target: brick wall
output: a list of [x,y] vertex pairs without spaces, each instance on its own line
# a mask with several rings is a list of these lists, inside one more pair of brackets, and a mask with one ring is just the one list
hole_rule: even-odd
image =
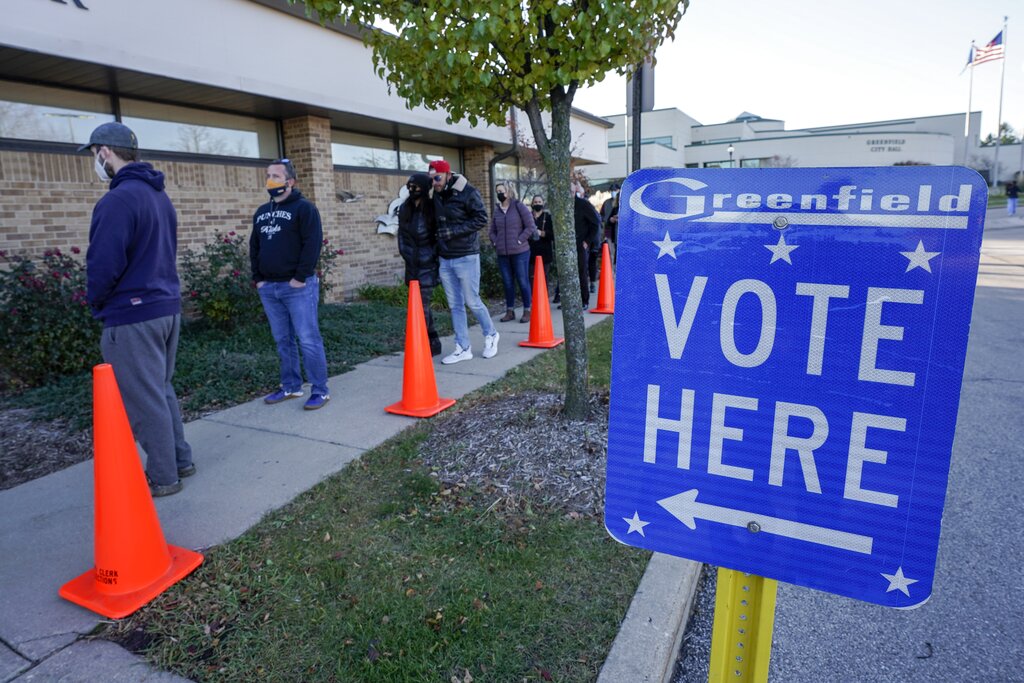
[[402,281],[404,266],[398,252],[396,238],[389,234],[377,234],[375,217],[387,213],[389,204],[396,199],[408,176],[401,175],[368,174],[334,171],[333,178],[336,193],[353,193],[358,198],[348,203],[337,199],[330,235],[337,235],[337,243],[346,253],[339,258],[340,283],[349,299],[356,295],[359,287],[368,283],[390,285]]
[[[335,262],[333,299],[350,301],[365,283],[392,285],[402,279],[403,267],[394,236],[376,233],[375,217],[385,213],[407,178],[401,175],[336,171],[330,163],[329,129],[324,118],[306,117],[286,124],[287,153],[296,167],[299,189],[319,205],[325,234],[332,248],[346,250]],[[95,176],[92,156],[0,150],[0,250],[38,255],[47,249],[87,248],[92,207],[107,189]],[[265,171],[263,167],[156,160],[151,163],[166,175],[167,191],[177,210],[179,221],[179,251],[199,249],[217,234],[233,231],[249,235],[253,211],[268,199],[264,189]],[[490,207],[490,184],[486,179],[487,164],[494,151],[488,147],[466,149],[467,178],[484,194],[485,206]],[[328,153],[314,154],[311,140]],[[343,201],[348,192],[359,197],[354,201]]]
[[493,184],[488,173],[490,160],[495,154],[493,147],[487,145],[464,149],[465,175],[471,184],[477,188],[481,194],[485,207],[490,211],[493,204],[492,189]]

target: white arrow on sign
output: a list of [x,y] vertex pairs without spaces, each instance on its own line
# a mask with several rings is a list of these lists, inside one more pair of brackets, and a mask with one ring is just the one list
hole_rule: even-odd
[[753,523],[757,525],[758,531],[790,538],[865,554],[871,554],[873,541],[871,537],[825,528],[704,503],[697,502],[698,489],[691,490],[657,501],[665,509],[690,529],[696,529],[696,518],[747,528]]

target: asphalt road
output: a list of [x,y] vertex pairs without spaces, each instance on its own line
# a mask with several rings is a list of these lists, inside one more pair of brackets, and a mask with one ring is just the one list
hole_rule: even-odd
[[[916,610],[895,610],[786,584],[779,587],[769,679],[773,682],[909,682],[1024,681],[1024,624],[1021,595],[1024,590],[1024,355],[1024,216],[1008,220],[1001,209],[988,214],[940,544],[932,599]],[[696,612],[683,646],[676,682],[706,681],[713,606],[713,581],[703,581]]]

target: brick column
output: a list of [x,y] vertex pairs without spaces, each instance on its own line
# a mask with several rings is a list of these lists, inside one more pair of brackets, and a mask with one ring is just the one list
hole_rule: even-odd
[[[329,242],[329,248],[339,249],[340,233],[339,202],[336,196],[334,173],[331,149],[331,132],[329,119],[312,116],[302,116],[283,121],[285,155],[293,164],[297,177],[297,185],[305,197],[316,204],[321,215],[324,236]],[[335,289],[327,296],[327,300],[336,301],[343,299],[345,294],[341,263],[337,259],[330,280]]]
[[492,188],[493,182],[489,174],[489,163],[495,154],[493,146],[488,145],[482,145],[464,149],[464,161],[465,167],[463,173],[472,185],[476,187],[481,194],[484,205],[490,213],[492,202]]
[[[298,186],[306,197],[318,204],[332,203],[335,198],[334,190],[330,124],[329,119],[309,116],[286,119],[283,123],[285,154],[295,168],[298,179]],[[326,206],[321,206],[319,211],[324,212]]]

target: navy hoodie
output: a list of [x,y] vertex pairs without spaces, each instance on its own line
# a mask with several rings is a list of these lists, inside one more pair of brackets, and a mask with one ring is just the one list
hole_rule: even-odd
[[177,219],[175,210],[164,189],[164,175],[147,163],[134,162],[122,167],[110,183],[109,190],[97,203],[92,214],[87,255],[87,298],[95,317],[107,327],[137,323],[181,313],[180,284],[176,266],[177,246]]
[[293,187],[288,197],[280,202],[270,201],[260,207],[254,215],[252,232],[249,241],[252,277],[255,282],[267,281],[284,282],[294,279],[301,282],[315,275],[323,240],[321,220],[317,207]]

